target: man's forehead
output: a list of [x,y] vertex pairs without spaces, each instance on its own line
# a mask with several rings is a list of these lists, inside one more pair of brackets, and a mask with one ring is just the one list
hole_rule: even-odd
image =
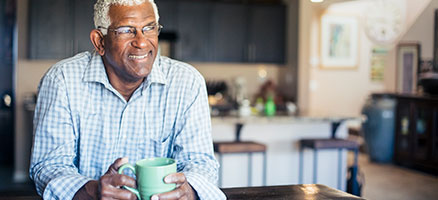
[[147,1],[145,3],[130,6],[117,4],[113,4],[110,6],[109,15],[112,21],[115,20],[123,20],[136,19],[140,18],[149,21],[154,21],[155,19],[155,15],[154,10],[151,3]]

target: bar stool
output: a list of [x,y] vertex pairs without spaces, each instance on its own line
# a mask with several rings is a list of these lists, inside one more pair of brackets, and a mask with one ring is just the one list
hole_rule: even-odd
[[342,165],[342,150],[344,149],[354,151],[355,156],[354,159],[354,166],[357,166],[358,160],[358,152],[359,146],[357,142],[349,140],[343,139],[339,139],[335,138],[336,131],[339,126],[344,120],[339,120],[341,121],[336,121],[332,122],[332,137],[324,139],[319,138],[317,139],[309,138],[311,139],[301,139],[299,142],[300,148],[299,159],[299,183],[302,184],[303,182],[303,152],[305,148],[313,149],[313,183],[317,183],[317,170],[318,150],[325,149],[338,149],[338,180],[337,184],[339,189],[341,189]]
[[266,145],[250,141],[235,141],[233,142],[213,142],[214,147],[214,151],[218,154],[219,162],[221,166],[219,170],[219,186],[222,187],[222,180],[223,170],[222,166],[223,162],[222,160],[223,154],[229,154],[244,153],[248,154],[248,185],[250,186],[252,182],[251,178],[252,174],[252,153],[263,153],[263,185],[266,185],[266,162],[267,164],[266,157]]

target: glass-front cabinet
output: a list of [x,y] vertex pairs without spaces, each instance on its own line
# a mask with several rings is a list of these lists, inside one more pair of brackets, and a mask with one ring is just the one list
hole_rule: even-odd
[[395,162],[398,164],[419,169],[425,171],[438,174],[438,98],[434,98],[411,96],[406,96],[398,95],[397,98],[396,122],[395,147]]

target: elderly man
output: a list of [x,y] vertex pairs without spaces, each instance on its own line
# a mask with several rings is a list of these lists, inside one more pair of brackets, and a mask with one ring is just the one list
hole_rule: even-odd
[[158,22],[158,13],[154,0],[98,0],[94,8],[94,19],[96,27],[90,34],[90,38],[95,48],[95,53],[84,52],[55,64],[45,75],[40,84],[34,123],[34,141],[30,171],[30,176],[35,182],[38,193],[45,199],[136,199],[135,195],[121,186],[136,187],[136,182],[131,176],[117,174],[118,168],[125,163],[151,157],[168,157],[176,159],[178,173],[167,175],[164,181],[168,183],[176,183],[177,187],[172,191],[152,196],[152,199],[225,199],[224,195],[216,186],[218,164],[215,159],[212,148],[211,130],[205,83],[201,75],[190,65],[157,55],[158,49],[158,37],[161,27]]

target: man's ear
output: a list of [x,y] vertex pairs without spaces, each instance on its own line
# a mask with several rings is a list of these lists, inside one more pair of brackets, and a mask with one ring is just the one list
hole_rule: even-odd
[[99,55],[103,56],[105,52],[104,47],[104,36],[101,31],[100,31],[97,29],[93,29],[90,33],[90,39],[96,51]]

